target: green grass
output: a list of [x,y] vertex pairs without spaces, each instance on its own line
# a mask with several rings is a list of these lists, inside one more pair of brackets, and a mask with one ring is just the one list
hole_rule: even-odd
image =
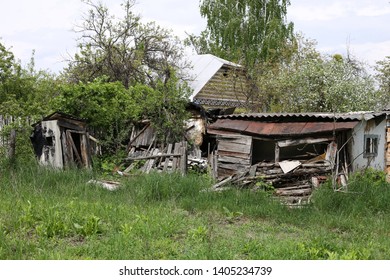
[[287,259],[390,259],[390,188],[380,173],[372,172],[354,177],[347,193],[335,192],[327,185],[322,186],[314,195],[312,204],[303,208],[292,209],[284,207],[267,193],[233,189],[223,192],[213,192],[205,191],[212,183],[208,176],[190,175],[183,177],[179,174],[161,174],[139,175],[116,179],[122,181],[122,188],[112,192],[86,182],[99,176],[91,172],[76,170],[59,171],[33,166],[26,168],[17,168],[11,171],[3,169],[0,174],[0,259]]

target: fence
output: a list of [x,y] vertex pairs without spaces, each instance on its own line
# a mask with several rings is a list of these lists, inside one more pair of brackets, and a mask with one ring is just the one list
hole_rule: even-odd
[[16,139],[18,131],[24,130],[26,126],[30,126],[33,123],[32,118],[28,117],[24,118],[19,117],[7,116],[0,115],[0,156],[4,157],[5,156],[9,158],[14,158],[16,153]]

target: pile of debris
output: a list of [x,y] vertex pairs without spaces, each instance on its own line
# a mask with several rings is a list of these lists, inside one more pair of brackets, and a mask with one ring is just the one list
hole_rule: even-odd
[[332,162],[324,160],[303,162],[288,160],[276,163],[268,162],[262,162],[251,166],[248,171],[225,178],[213,186],[213,190],[219,190],[228,184],[232,184],[243,187],[251,187],[254,189],[260,189],[273,190],[276,195],[281,197],[283,201],[290,205],[297,204],[301,204],[309,201],[313,190],[328,178],[332,173]]
[[169,144],[164,148],[154,148],[150,147],[145,150],[132,147],[127,157],[125,160],[129,165],[123,173],[127,173],[134,169],[137,169],[142,172],[149,173],[153,170],[159,172],[173,172],[180,171],[184,176],[190,168],[199,172],[205,172],[208,168],[207,160],[188,153],[188,147],[187,142],[184,141],[173,144]]

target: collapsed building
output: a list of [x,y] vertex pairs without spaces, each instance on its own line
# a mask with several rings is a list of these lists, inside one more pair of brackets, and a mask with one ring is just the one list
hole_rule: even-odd
[[329,113],[283,113],[261,114],[238,114],[219,116],[217,120],[207,127],[207,133],[215,139],[216,171],[216,177],[221,181],[248,184],[259,181],[273,186],[278,194],[290,196],[292,201],[310,196],[313,188],[330,175],[334,176],[341,184],[346,184],[350,172],[361,170],[369,167],[385,171],[390,175],[390,133],[388,112],[382,112],[368,112],[337,114]]

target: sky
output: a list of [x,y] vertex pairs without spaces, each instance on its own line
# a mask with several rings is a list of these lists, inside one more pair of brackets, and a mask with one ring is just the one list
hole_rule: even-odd
[[[390,55],[390,0],[290,0],[291,4],[288,9],[288,20],[294,22],[295,32],[300,32],[307,38],[314,39],[317,43],[317,49],[324,53],[333,54],[338,53],[346,55],[347,50],[358,59],[372,65]],[[0,0],[0,42],[12,51],[24,66],[29,62],[33,51],[35,51],[36,68],[58,73],[67,65],[67,60],[77,51],[77,39],[80,35],[73,31],[75,26],[80,22],[88,8],[81,0]],[[199,7],[199,0],[136,0],[135,11],[140,14],[145,22],[154,21],[161,26],[169,29],[180,38],[184,38],[186,33],[199,34],[206,26],[206,20],[200,16]],[[122,0],[100,0],[107,5],[112,13],[120,15]]]

